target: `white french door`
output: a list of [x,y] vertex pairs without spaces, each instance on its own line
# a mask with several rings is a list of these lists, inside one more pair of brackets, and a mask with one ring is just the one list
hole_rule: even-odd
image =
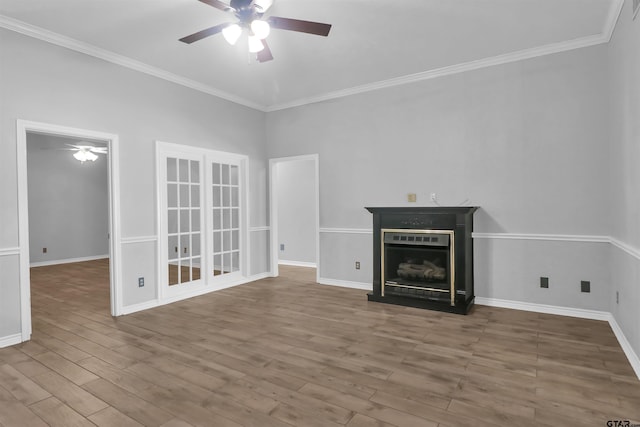
[[246,273],[246,239],[247,233],[245,176],[246,172],[246,156],[166,143],[157,141],[159,233],[159,299],[187,297],[223,287],[242,278]]
[[201,280],[201,273],[202,207],[202,181],[201,166],[202,162],[198,157],[182,154],[178,156],[167,156],[165,161],[166,165],[166,213],[167,219],[165,228],[166,232],[167,256],[167,286],[183,288],[185,284],[194,284]]
[[240,224],[240,183],[239,164],[230,163],[228,158],[225,162],[211,162],[212,178],[211,191],[212,195],[211,226],[213,246],[211,252],[213,256],[213,276],[236,275],[240,272],[240,235],[241,231]]

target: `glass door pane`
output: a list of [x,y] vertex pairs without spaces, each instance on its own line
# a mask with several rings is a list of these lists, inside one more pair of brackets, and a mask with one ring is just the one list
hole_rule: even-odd
[[200,173],[200,164],[198,160],[183,159],[168,157],[166,162],[167,172],[167,240],[168,246],[167,254],[168,286],[175,286],[191,282],[200,279],[201,257],[201,236],[202,224],[200,196],[201,192]]
[[240,271],[240,220],[240,190],[239,169],[238,165],[214,162],[211,166],[212,176],[212,188],[210,193],[212,197],[212,228],[213,252],[212,256],[213,268],[212,275],[217,277]]

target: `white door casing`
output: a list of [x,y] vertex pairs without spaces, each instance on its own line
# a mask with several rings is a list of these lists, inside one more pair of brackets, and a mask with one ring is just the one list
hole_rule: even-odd
[[[243,281],[249,275],[248,226],[247,156],[158,141],[156,145],[158,208],[158,295],[160,304],[189,297],[228,287]],[[170,285],[169,272],[177,270],[179,275],[173,274]],[[175,195],[173,200],[168,199],[171,194]],[[184,173],[186,166],[188,174]]]
[[315,244],[316,281],[320,282],[320,230],[319,211],[320,207],[319,184],[319,158],[318,154],[312,154],[308,155],[304,155],[269,159],[269,193],[270,215],[270,272],[272,277],[277,277],[279,273],[278,261],[279,257],[278,234],[278,205],[277,201],[278,197],[277,178],[278,165],[289,162],[310,160],[314,162],[315,181],[314,183],[315,215],[315,230],[316,240]]
[[51,124],[18,119],[16,123],[17,151],[18,199],[18,234],[20,253],[19,257],[20,271],[21,329],[22,341],[29,340],[32,332],[30,294],[28,189],[27,176],[27,133],[39,133],[52,135],[106,141],[108,149],[109,224],[110,286],[110,296],[111,316],[119,316],[122,312],[121,240],[120,223],[119,145],[118,135],[114,134]]

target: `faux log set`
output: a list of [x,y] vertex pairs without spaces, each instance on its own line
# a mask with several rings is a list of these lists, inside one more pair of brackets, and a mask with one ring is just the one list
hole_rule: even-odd
[[441,281],[446,279],[446,269],[438,266],[432,262],[425,260],[421,261],[410,259],[406,261],[408,262],[400,263],[398,267],[397,273],[399,277],[407,279],[434,281]]

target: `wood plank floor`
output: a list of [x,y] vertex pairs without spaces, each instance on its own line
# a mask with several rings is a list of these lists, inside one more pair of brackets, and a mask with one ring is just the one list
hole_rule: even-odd
[[116,319],[109,316],[108,262],[94,261],[77,264],[32,268],[33,337],[30,342],[0,350],[0,426],[14,426],[282,426],[412,426],[580,425],[605,426],[608,419],[640,421],[640,385],[607,322],[477,306],[468,317],[368,302],[363,291],[314,284],[314,270],[281,266],[281,278],[263,280]]

